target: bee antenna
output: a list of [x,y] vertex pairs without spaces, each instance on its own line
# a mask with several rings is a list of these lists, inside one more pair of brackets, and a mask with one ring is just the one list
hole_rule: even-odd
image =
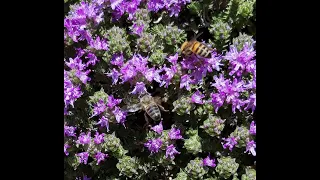
[[198,33],[198,34],[194,36],[194,39],[196,39],[202,34],[204,33],[202,32]]

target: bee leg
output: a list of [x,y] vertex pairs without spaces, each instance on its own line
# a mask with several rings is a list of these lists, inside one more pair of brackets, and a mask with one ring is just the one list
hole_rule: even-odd
[[161,110],[165,112],[168,112],[170,110],[165,110],[163,106],[159,105],[158,106],[160,109]]
[[146,128],[147,125],[150,126],[149,123],[146,111],[144,114],[144,115],[146,123],[145,124],[143,127],[144,128]]

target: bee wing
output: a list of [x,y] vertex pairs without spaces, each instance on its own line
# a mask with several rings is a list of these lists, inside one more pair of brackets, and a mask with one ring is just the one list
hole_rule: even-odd
[[122,108],[127,112],[136,112],[142,109],[142,108],[141,104],[134,104],[130,105],[127,105]]

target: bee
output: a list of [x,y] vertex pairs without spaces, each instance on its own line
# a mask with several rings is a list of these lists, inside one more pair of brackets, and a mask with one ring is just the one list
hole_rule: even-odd
[[146,122],[147,123],[143,126],[145,127],[148,123],[149,125],[148,116],[153,120],[156,121],[158,121],[162,120],[161,115],[161,111],[167,112],[170,110],[166,110],[161,104],[161,98],[157,96],[158,97],[154,97],[149,94],[145,94],[140,97],[139,98],[139,103],[127,106],[126,109],[127,112],[136,112],[141,110],[145,111],[144,115]]
[[211,53],[213,50],[213,49],[209,47],[205,44],[196,40],[202,33],[202,32],[197,35],[198,36],[193,37],[190,41],[186,41],[181,45],[181,49],[180,50],[183,56],[187,57],[193,54],[194,54],[201,57],[205,58],[209,58],[211,57]]

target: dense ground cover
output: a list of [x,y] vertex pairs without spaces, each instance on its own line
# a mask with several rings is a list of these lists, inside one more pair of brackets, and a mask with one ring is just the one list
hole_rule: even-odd
[[[64,37],[65,54],[64,81],[64,135],[65,179],[235,179],[256,179],[255,162],[256,137],[255,112],[256,103],[255,0],[205,0],[201,1],[189,0],[111,0],[71,1],[65,0]],[[129,111],[129,107],[139,104],[139,99],[147,93],[162,100],[161,104],[168,112],[161,111],[162,120],[156,121],[149,116],[147,125],[143,110],[135,112]],[[202,34],[196,39],[213,49],[209,58],[203,58],[195,55],[183,56],[180,50],[181,45],[198,34]]]

